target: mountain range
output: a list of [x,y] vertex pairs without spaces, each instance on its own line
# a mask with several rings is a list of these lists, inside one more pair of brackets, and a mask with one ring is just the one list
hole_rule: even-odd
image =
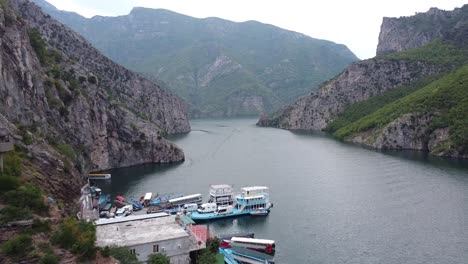
[[96,16],[90,19],[71,12],[60,11],[44,0],[35,0],[45,11],[83,36],[105,55],[122,65],[153,80],[161,80],[167,85],[163,86],[186,100],[189,104],[189,112],[192,117],[209,117],[251,115],[272,111],[311,91],[319,84],[340,72],[348,65],[358,59],[346,46],[323,40],[315,39],[299,33],[254,21],[238,23],[216,18],[199,19],[160,9],[135,8],[127,15],[115,17]]

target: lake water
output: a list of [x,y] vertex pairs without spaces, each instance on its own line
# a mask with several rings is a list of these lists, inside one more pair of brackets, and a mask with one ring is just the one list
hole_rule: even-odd
[[222,183],[233,184],[236,190],[244,186],[262,185],[270,187],[271,199],[275,206],[267,218],[246,217],[219,221],[210,224],[210,231],[216,234],[251,231],[259,238],[274,239],[277,244],[276,263],[438,263],[468,263],[468,166],[466,162],[441,159],[414,152],[379,152],[340,142],[322,134],[295,133],[279,129],[255,127],[255,119],[225,119],[219,120],[192,120],[192,133],[170,138],[185,150],[186,158],[184,163],[167,166],[143,166],[116,170],[112,171],[112,181],[101,187],[114,195],[140,196],[147,192],[195,194],[200,192],[207,198],[209,185]]

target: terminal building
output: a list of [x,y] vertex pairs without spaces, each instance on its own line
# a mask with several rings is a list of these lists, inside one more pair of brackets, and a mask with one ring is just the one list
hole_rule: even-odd
[[100,247],[124,247],[128,249],[131,254],[135,254],[139,261],[143,262],[147,261],[150,254],[160,253],[170,257],[170,264],[186,264],[190,263],[190,252],[199,250],[205,247],[205,242],[196,235],[190,231],[190,226],[186,226],[181,220],[165,213],[155,213],[157,214],[131,215],[126,217],[107,219],[101,219],[96,222],[96,245]]

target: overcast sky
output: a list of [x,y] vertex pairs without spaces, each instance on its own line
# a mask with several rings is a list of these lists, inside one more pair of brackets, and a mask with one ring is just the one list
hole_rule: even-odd
[[425,12],[431,7],[436,7],[447,10],[451,10],[464,4],[467,0],[366,0],[325,0],[321,1],[311,0],[46,0],[61,10],[73,11],[87,17],[97,15],[112,16],[128,14],[134,6],[168,9],[180,13],[200,18],[211,17],[218,17],[239,22],[250,20],[255,20],[302,33],[315,38],[324,39],[347,45],[360,59],[372,58],[375,54],[382,17],[396,17],[413,15],[417,12]]

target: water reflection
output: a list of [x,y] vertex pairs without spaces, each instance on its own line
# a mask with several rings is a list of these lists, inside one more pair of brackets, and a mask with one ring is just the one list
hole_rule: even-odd
[[146,178],[152,178],[156,177],[161,174],[175,169],[183,163],[178,161],[178,163],[160,164],[145,164],[145,165],[116,169],[105,171],[102,173],[109,173],[112,175],[112,179],[103,181],[102,180],[96,181],[92,181],[91,184],[97,186],[102,189],[104,193],[110,193],[114,197],[118,195],[124,196],[123,195],[127,194],[129,187],[145,181]]

